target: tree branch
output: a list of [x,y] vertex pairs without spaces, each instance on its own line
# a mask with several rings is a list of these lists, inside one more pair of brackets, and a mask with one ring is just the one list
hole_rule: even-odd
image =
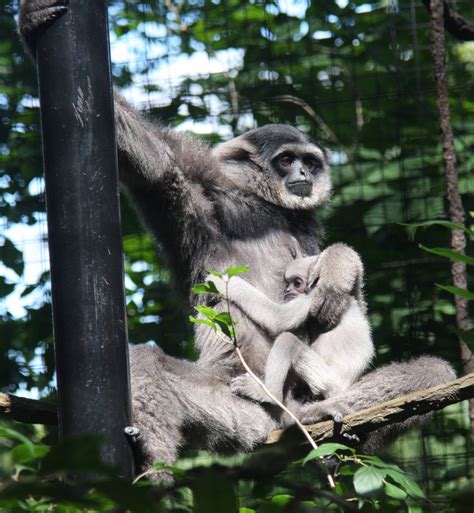
[[[474,397],[474,372],[456,380],[427,389],[417,391],[412,393],[348,415],[343,419],[342,428],[337,434],[348,433],[368,433],[387,425],[402,421],[417,415],[422,415]],[[26,423],[33,423],[53,425],[57,423],[56,408],[54,404],[46,401],[21,398],[10,394],[0,393],[0,416]],[[313,438],[317,443],[334,437],[334,421],[325,421],[306,427]],[[284,431],[280,430],[271,433],[266,443],[272,443],[277,441]]]
[[[344,419],[340,430],[338,430],[337,435],[345,433],[353,433],[357,434],[368,433],[387,425],[403,421],[411,417],[424,414],[441,409],[449,405],[474,397],[474,372],[463,377],[453,381],[427,389],[417,391],[409,394],[348,415]],[[306,427],[313,439],[318,443],[332,438],[336,435],[334,421],[325,421]],[[272,432],[266,442],[272,443],[277,441],[284,431],[280,430]]]
[[57,410],[55,404],[45,401],[28,399],[4,393],[0,393],[0,416],[25,423],[33,423],[51,425],[57,424]]
[[[450,7],[448,2],[445,0],[443,3],[443,8],[444,27],[446,31],[461,41],[470,41],[474,40],[474,23],[465,19]],[[430,4],[430,0],[422,0],[427,9],[431,12]]]

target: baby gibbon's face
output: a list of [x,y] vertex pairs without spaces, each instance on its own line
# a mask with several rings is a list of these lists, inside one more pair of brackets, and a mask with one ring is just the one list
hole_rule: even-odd
[[287,286],[285,290],[284,299],[285,302],[290,301],[297,297],[299,295],[305,293],[306,289],[306,282],[305,278],[299,275],[294,275],[286,279],[287,283]]

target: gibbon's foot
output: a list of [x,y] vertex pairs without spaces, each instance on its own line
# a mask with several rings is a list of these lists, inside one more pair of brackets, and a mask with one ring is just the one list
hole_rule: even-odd
[[333,420],[337,426],[338,424],[340,429],[344,416],[348,414],[349,410],[339,405],[326,405],[324,400],[319,402],[312,403],[303,407],[300,415],[301,421],[304,425],[309,425],[326,420]]
[[249,374],[243,374],[232,379],[231,384],[231,391],[236,394],[242,397],[248,398],[260,403],[267,403],[274,404],[270,397],[266,395],[264,391],[255,381]]
[[20,4],[19,17],[19,29],[21,34],[25,40],[32,55],[35,50],[38,31],[46,27],[69,9],[67,0],[22,0]]

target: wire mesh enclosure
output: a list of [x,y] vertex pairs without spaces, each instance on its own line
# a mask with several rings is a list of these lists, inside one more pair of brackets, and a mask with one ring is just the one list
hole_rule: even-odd
[[[418,246],[448,246],[450,234],[440,226],[417,232],[413,242],[403,224],[447,217],[446,192],[430,46],[429,14],[421,1],[277,0],[248,0],[112,1],[109,10],[113,73],[116,84],[130,102],[144,110],[156,121],[193,133],[214,144],[266,123],[289,123],[309,133],[332,152],[334,193],[330,207],[319,214],[326,228],[325,243],[344,241],[360,252],[366,268],[366,294],[377,352],[376,365],[428,352],[442,356],[460,368],[452,297],[434,286],[451,281],[448,261],[422,251]],[[40,239],[46,237],[34,83],[26,62],[17,59],[11,63],[22,73],[22,88],[0,98],[4,121],[0,143],[0,155],[5,174],[0,180],[0,222],[4,242],[0,250],[0,284],[6,297],[0,321],[10,348],[0,350],[8,365],[0,367],[1,385],[46,391],[54,387],[49,314],[47,255]],[[154,341],[171,354],[193,357],[192,331],[163,261],[124,197],[122,211],[130,340],[134,343]],[[473,453],[466,405],[457,405],[435,415],[428,425],[400,440],[390,454],[416,473],[434,495],[433,512],[441,509],[435,498],[473,476]],[[447,34],[448,79],[461,191],[466,211],[474,210],[472,171],[474,162],[474,42],[460,42]],[[469,0],[458,0],[452,4],[467,18],[474,19],[474,5]],[[14,160],[22,144],[31,148],[31,155]],[[23,54],[17,42],[11,42],[17,55]],[[1,23],[12,23],[6,14]]]

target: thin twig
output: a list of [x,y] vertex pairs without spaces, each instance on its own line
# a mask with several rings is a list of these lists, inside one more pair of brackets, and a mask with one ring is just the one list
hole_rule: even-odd
[[[369,408],[353,412],[344,417],[342,424],[338,430],[339,436],[345,433],[354,434],[366,434],[386,426],[406,420],[412,417],[426,414],[474,397],[474,372],[456,380],[426,389],[416,391],[406,395],[381,403]],[[320,442],[334,439],[334,421],[323,421],[315,424],[305,426],[312,438]],[[266,443],[275,443],[281,436],[283,431],[279,430],[271,433]]]
[[[317,444],[311,437],[308,431],[295,415],[279,400],[275,396],[268,388],[265,384],[251,369],[248,365],[239,347],[238,346],[234,321],[230,311],[230,303],[228,289],[229,280],[226,275],[224,279],[226,286],[226,296],[225,298],[232,328],[232,341],[235,351],[245,370],[262,389],[269,398],[292,419],[311,445],[314,450],[318,448]],[[328,481],[330,488],[335,489],[335,482],[323,458],[321,456],[319,459],[324,472]]]

